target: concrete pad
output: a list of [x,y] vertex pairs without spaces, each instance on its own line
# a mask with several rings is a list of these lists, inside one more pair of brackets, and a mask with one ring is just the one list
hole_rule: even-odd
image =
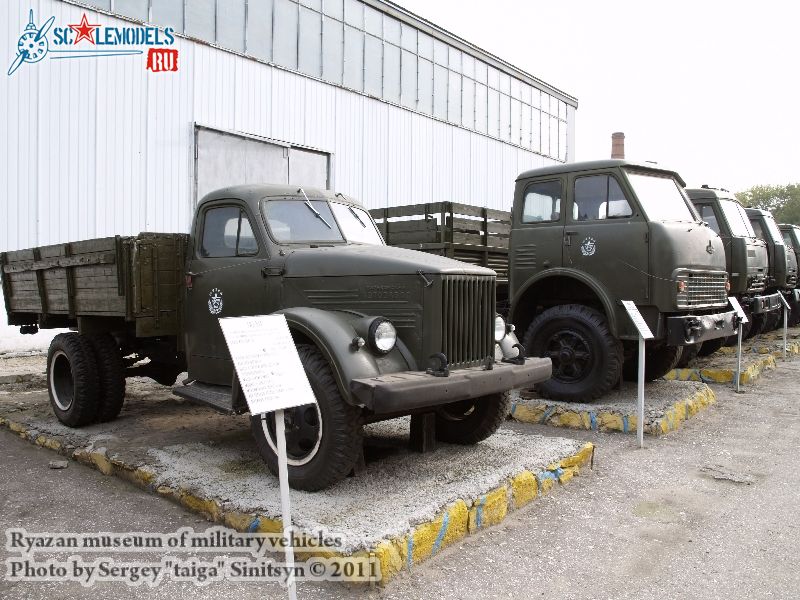
[[[635,383],[624,382],[621,390],[615,389],[602,398],[591,403],[565,402],[539,398],[533,390],[520,391],[512,407],[512,417],[518,421],[570,428],[600,431],[616,431],[634,434],[637,430],[638,418],[636,413],[637,387]],[[707,384],[688,381],[660,381],[648,383],[645,390],[645,412],[644,433],[651,435],[661,435],[679,428],[682,422],[714,402],[716,397]]]
[[[408,452],[408,419],[399,419],[366,427],[366,470],[318,494],[292,491],[293,523],[309,535],[319,531],[342,538],[341,555],[370,553],[380,562],[382,581],[427,559],[469,534],[503,520],[507,514],[571,479],[592,459],[593,445],[570,439],[536,435],[506,427],[483,443],[469,447],[442,444],[431,454],[416,454]],[[125,408],[117,421],[74,430],[61,425],[51,413],[46,391],[12,385],[0,386],[0,423],[27,440],[89,465],[106,474],[119,476],[239,531],[281,531],[278,481],[266,470],[251,441],[248,417],[229,417],[172,396],[168,390],[145,379],[129,379]]]

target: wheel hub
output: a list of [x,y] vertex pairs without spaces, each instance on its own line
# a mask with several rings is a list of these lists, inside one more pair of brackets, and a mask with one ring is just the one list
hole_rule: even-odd
[[553,363],[553,378],[563,381],[574,382],[585,378],[590,371],[594,361],[591,352],[591,347],[588,340],[578,332],[573,330],[560,330],[551,336],[547,343],[547,350],[546,355],[550,357]]
[[[322,437],[322,428],[321,417],[318,405],[314,404],[308,404],[284,410],[284,425],[285,429],[287,461],[289,465],[300,466],[309,462],[315,457],[318,451]],[[268,443],[277,455],[276,435],[273,412],[262,416],[262,422],[266,430]]]

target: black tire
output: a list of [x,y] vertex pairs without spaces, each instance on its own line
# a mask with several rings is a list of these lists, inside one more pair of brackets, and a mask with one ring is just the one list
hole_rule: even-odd
[[535,318],[526,331],[523,343],[530,356],[551,358],[553,365],[553,375],[550,379],[535,386],[541,396],[558,400],[581,402],[594,400],[609,391],[619,380],[623,359],[621,342],[612,336],[604,315],[596,310],[582,305],[568,304],[552,307],[545,310]]
[[762,333],[770,332],[775,330],[782,324],[782,320],[783,310],[771,311],[768,313],[764,327]]
[[694,361],[698,355],[702,344],[698,343],[682,347],[680,356],[676,364],[676,368],[688,368]]
[[[297,350],[318,403],[285,410],[289,483],[292,488],[307,491],[317,491],[328,487],[345,478],[354,468],[362,450],[362,410],[346,403],[340,393],[329,364],[319,350],[314,345],[298,344]],[[251,428],[259,452],[271,472],[278,476],[278,465],[273,412],[265,415],[251,416]]]
[[95,357],[90,343],[84,336],[74,333],[64,333],[56,336],[50,344],[47,360],[47,380],[50,402],[56,416],[61,423],[70,427],[79,427],[95,422],[98,412],[100,387]]
[[800,322],[800,303],[791,300],[790,305],[791,309],[789,314],[788,321],[788,327],[796,327]]
[[698,354],[699,357],[704,357],[709,356],[721,349],[723,345],[726,345],[729,338],[720,337],[710,340],[703,342],[700,346]]
[[500,393],[469,400],[462,401],[446,405],[437,409],[435,423],[437,440],[449,443],[467,445],[475,444],[486,439],[496,432],[509,413],[511,401],[509,392]]
[[180,368],[170,364],[156,364],[150,365],[147,376],[154,380],[158,384],[166,386],[170,386],[174,385],[177,377],[184,371]]
[[[672,346],[661,343],[659,344],[647,344],[645,348],[645,381],[649,382],[662,377],[674,368],[680,359],[682,351],[682,347],[678,346]],[[638,377],[638,352],[629,359],[625,361],[623,368],[623,376],[626,381],[637,381]]]
[[123,406],[126,388],[125,370],[120,349],[113,336],[109,334],[98,334],[86,336],[95,353],[100,388],[99,392],[97,422],[108,422],[117,418]]
[[752,314],[752,325],[746,336],[743,330],[743,340],[750,339],[765,332],[768,319],[767,317],[767,313]]

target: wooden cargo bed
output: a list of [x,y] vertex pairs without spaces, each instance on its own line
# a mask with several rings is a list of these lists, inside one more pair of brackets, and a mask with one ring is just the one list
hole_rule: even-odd
[[9,325],[37,325],[44,328],[76,326],[79,318],[111,318],[134,325],[136,337],[177,335],[180,326],[184,260],[188,235],[143,233],[135,237],[111,237],[39,247],[0,254],[3,293]]

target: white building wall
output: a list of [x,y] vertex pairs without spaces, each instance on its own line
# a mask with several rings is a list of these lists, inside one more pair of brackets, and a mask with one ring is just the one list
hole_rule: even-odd
[[[508,210],[515,176],[522,170],[556,162],[542,155],[371,97],[179,36],[179,69],[177,73],[151,73],[145,70],[145,56],[43,61],[24,65],[11,78],[0,73],[0,175],[4,183],[0,204],[0,251],[112,235],[131,235],[143,231],[188,231],[194,206],[194,124],[303,145],[332,153],[332,189],[360,199],[369,208],[446,200]],[[85,11],[94,24],[125,26],[131,23],[78,6],[54,0],[0,2],[0,45],[10,57],[32,6],[38,19],[54,14],[58,24],[77,23]],[[3,335],[0,329],[0,351],[4,350]]]

